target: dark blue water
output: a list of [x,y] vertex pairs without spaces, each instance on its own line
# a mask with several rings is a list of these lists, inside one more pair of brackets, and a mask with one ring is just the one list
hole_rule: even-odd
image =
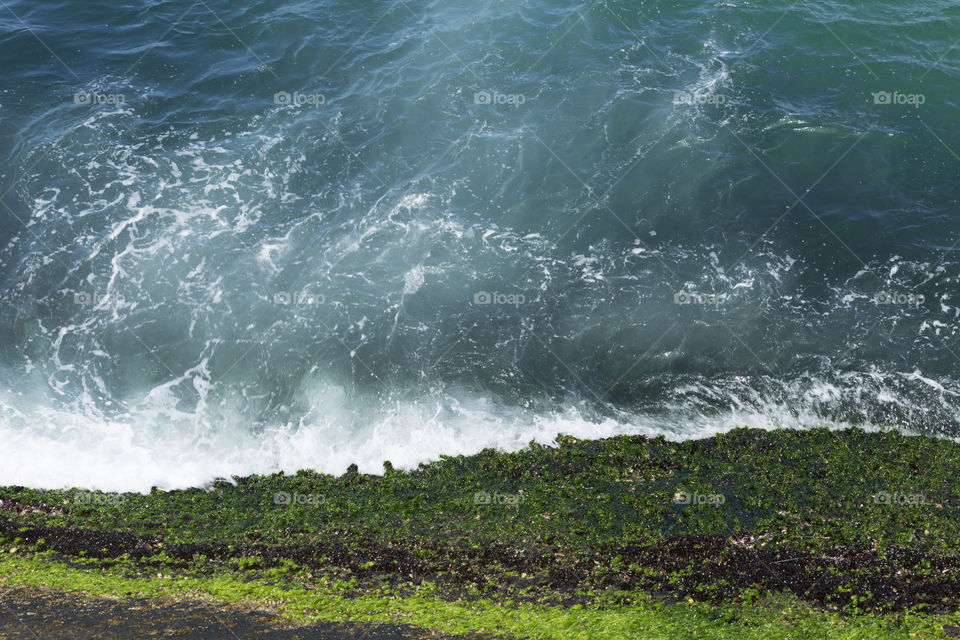
[[563,433],[594,437],[624,432],[697,437],[736,427],[870,426],[960,436],[958,311],[960,7],[948,2],[579,3],[266,1],[64,2],[16,0],[0,8],[0,381],[0,483],[135,489],[202,484],[217,476],[307,467],[340,472],[352,461],[369,471],[492,446],[514,448]]

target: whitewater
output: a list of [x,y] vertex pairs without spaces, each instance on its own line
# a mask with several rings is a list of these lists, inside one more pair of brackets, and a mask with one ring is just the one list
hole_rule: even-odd
[[960,436],[960,380],[958,376],[960,133],[955,125],[960,60],[952,46],[958,9],[949,2],[863,7],[840,3],[724,3],[693,7],[633,2],[598,3],[318,2],[28,2],[14,0],[0,19],[5,70],[0,94],[0,485],[139,491],[204,486],[218,478],[300,470],[381,472],[384,460],[406,469],[440,456],[551,443],[558,434],[595,439],[623,433],[682,439],[705,437],[739,427],[894,429],[951,438]]

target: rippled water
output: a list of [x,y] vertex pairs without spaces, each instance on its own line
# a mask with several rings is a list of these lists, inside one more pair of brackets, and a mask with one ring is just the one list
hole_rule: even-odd
[[949,2],[574,3],[273,1],[15,2],[0,10],[0,202],[0,483],[133,489],[200,485],[218,476],[304,468],[341,472],[352,461],[368,472],[492,446],[514,448],[563,433],[594,437],[625,432],[695,438],[738,426],[789,427],[861,425],[960,436],[957,243],[960,239],[959,7]]

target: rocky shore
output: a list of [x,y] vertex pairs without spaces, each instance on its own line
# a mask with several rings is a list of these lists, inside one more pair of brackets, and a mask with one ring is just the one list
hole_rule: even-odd
[[[947,440],[859,430],[763,431],[741,429],[704,440],[679,442],[625,436],[591,442],[560,436],[552,447],[533,444],[515,454],[487,450],[474,456],[448,457],[406,472],[385,463],[383,475],[298,473],[224,480],[202,489],[111,495],[83,489],[48,491],[19,487],[0,487],[0,586],[16,596],[23,615],[33,594],[52,586],[85,594],[127,598],[177,597],[181,601],[196,593],[249,605],[266,603],[273,614],[300,621],[408,623],[419,630],[381,629],[384,639],[404,633],[490,633],[511,637],[608,637],[592,621],[620,624],[649,618],[698,620],[721,637],[746,637],[773,619],[800,638],[803,630],[881,628],[880,637],[951,637],[960,623],[960,488],[955,481],[960,445]],[[445,623],[444,608],[473,613]],[[84,587],[91,574],[118,582]],[[202,605],[180,604],[203,618]]]

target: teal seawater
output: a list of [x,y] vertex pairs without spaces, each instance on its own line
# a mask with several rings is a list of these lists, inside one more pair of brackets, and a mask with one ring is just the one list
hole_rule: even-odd
[[406,466],[437,455],[550,439],[560,431],[590,436],[632,431],[691,438],[738,426],[872,425],[959,436],[960,190],[960,6],[950,2],[519,2],[176,1],[139,2],[6,1],[0,13],[0,438],[0,483],[140,488],[202,484],[214,476],[306,467],[340,472],[350,461],[375,471],[385,458]]

